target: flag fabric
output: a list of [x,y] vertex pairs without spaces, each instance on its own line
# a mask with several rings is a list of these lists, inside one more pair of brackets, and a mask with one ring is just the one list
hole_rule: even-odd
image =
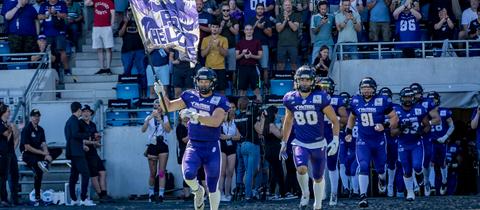
[[143,43],[146,49],[150,51],[154,49],[167,48],[172,48],[185,54],[188,61],[196,63],[197,57],[197,48],[199,41],[199,32],[198,15],[195,0],[129,0]]

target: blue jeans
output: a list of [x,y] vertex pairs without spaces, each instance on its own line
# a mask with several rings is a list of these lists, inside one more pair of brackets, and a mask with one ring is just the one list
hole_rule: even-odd
[[236,152],[237,159],[236,162],[236,181],[237,187],[239,184],[243,184],[243,178],[245,174],[246,168],[245,170],[244,158],[241,152],[242,145],[243,143],[237,145]]
[[124,74],[127,75],[131,75],[132,70],[134,66],[139,74],[144,75],[145,69],[144,65],[143,60],[145,56],[145,52],[142,50],[137,50],[135,51],[131,51],[122,53],[121,56],[122,63],[124,67]]
[[243,161],[246,169],[245,180],[245,193],[247,198],[252,196],[253,179],[255,174],[258,169],[259,165],[260,153],[260,149],[259,145],[256,145],[250,142],[244,142],[241,146],[241,153],[243,157]]

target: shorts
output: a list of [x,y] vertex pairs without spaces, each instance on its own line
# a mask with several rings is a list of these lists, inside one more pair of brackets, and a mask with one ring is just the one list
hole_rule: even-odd
[[112,28],[113,27],[107,26],[103,27],[93,27],[92,34],[92,48],[95,49],[104,49],[113,48],[114,46],[114,42]]
[[214,71],[215,71],[217,78],[215,90],[221,91],[225,90],[227,86],[227,82],[226,73],[224,69],[219,70],[215,69]]
[[125,12],[128,6],[129,2],[128,0],[114,0],[115,11],[118,12]]
[[59,34],[61,35],[53,36],[47,36],[47,44],[50,44],[52,49],[54,49],[58,51],[65,51],[67,46],[67,42],[64,34]]
[[236,50],[235,48],[231,48],[227,50],[229,51],[228,52],[226,57],[227,69],[227,70],[231,71],[235,71],[236,69]]
[[193,88],[193,78],[195,74],[195,68],[190,68],[189,64],[180,64],[178,65],[173,65],[172,82],[173,87],[176,88],[184,88],[188,89]]
[[296,63],[298,55],[298,51],[296,47],[278,47],[277,50],[277,61],[279,62],[286,63],[288,57],[290,59],[289,63]]
[[104,165],[103,162],[98,155],[94,155],[96,156],[86,156],[86,158],[88,166],[90,173],[90,177],[95,177],[99,176],[99,172],[101,171],[105,171],[106,170]]
[[152,144],[147,145],[147,152],[146,150],[147,155],[154,156],[158,156],[158,155],[163,153],[167,153],[169,152],[168,145],[163,142],[157,142],[157,144],[156,145]]
[[258,87],[258,83],[259,77],[256,66],[239,66],[238,77],[237,88],[240,90],[248,90],[248,88],[250,88],[254,91]]
[[[154,66],[154,68],[153,68],[157,76],[157,77],[163,85],[169,85],[170,83],[170,75],[169,66],[167,63],[166,65],[160,66]],[[148,65],[146,69],[147,82],[148,86],[153,86],[155,81],[155,77],[153,74],[153,72],[150,65]]]
[[222,153],[225,153],[227,157],[228,156],[234,154],[236,154],[236,142],[231,141],[231,146],[227,145],[227,141],[223,140],[220,140],[221,146],[220,148]]

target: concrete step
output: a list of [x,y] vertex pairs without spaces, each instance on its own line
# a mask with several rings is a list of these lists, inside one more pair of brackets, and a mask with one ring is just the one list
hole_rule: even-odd
[[[72,68],[72,74],[75,75],[94,75],[98,70],[99,72],[99,68],[98,66],[96,67],[76,67]],[[124,70],[123,71],[123,67],[117,66],[119,67],[111,67],[111,70],[114,75],[123,74]]]
[[112,88],[116,87],[117,82],[91,82],[89,83],[65,83],[65,90],[111,90]]
[[[82,48],[83,52],[95,52],[96,54],[97,50],[98,49],[92,49],[92,46],[90,45],[82,45]],[[112,52],[120,52],[121,50],[121,46],[123,45],[119,44],[115,44],[112,50],[114,51]]]
[[96,89],[94,94],[91,92],[62,92],[61,95],[61,99],[58,100],[62,100],[71,101],[77,100],[90,99],[99,99],[103,100],[104,103],[108,102],[108,99],[115,99],[116,97],[116,90],[110,89]]
[[[75,63],[76,64],[75,66],[80,68],[85,67],[95,67],[99,68],[100,67],[98,59],[93,59],[91,60],[76,60]],[[122,63],[120,59],[112,59],[111,64],[112,67],[121,67],[122,65]]]
[[65,83],[77,83],[75,82],[82,83],[89,83],[108,82],[117,82],[118,80],[118,75],[74,75],[72,76],[65,76]]
[[[78,60],[93,60],[98,59],[98,56],[96,52],[94,53],[88,53],[82,52],[80,53],[76,53],[75,55],[75,59]],[[112,54],[112,59],[121,59],[121,53],[119,52],[117,52]]]
[[[115,46],[116,44],[120,44],[120,46],[123,42],[123,39],[120,37],[116,37],[115,36],[114,41]],[[92,43],[91,35],[89,36],[87,36],[86,40],[85,38],[85,43],[86,45],[90,45],[91,47]]]

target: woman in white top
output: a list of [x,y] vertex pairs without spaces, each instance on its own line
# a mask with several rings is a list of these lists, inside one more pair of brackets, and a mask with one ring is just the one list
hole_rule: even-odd
[[232,177],[234,172],[236,159],[236,141],[240,140],[241,136],[236,126],[234,121],[235,115],[235,104],[230,102],[230,109],[222,125],[222,131],[220,137],[221,146],[222,158],[221,176],[219,182],[219,187],[221,194],[221,201],[231,201],[231,191]]
[[[144,154],[147,157],[150,171],[149,182],[149,201],[152,202],[155,200],[154,191],[155,179],[158,174],[159,180],[159,187],[160,185],[159,193],[158,202],[163,202],[163,198],[165,189],[165,172],[168,156],[168,142],[164,135],[172,130],[170,125],[168,121],[168,116],[164,116],[161,109],[159,105],[159,101],[158,99],[154,101],[153,110],[149,116],[145,120],[141,130],[144,134],[146,131],[148,135],[147,144],[147,148]],[[157,169],[157,163],[158,165],[158,172]]]

